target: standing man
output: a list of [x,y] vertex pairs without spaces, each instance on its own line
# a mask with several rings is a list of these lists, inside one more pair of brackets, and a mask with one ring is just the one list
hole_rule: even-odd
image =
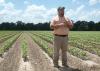
[[67,62],[67,53],[66,53],[68,46],[68,34],[69,30],[73,27],[73,25],[71,21],[72,20],[70,20],[66,17],[64,15],[64,11],[65,7],[58,7],[57,11],[58,13],[58,15],[53,18],[50,25],[51,29],[53,29],[54,39],[54,54],[53,59],[54,67],[60,68],[59,67],[58,63],[59,57],[59,51],[61,48],[62,52],[62,65],[66,67],[68,67]]

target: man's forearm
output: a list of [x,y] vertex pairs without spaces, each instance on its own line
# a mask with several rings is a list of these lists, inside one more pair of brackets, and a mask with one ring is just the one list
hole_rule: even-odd
[[50,27],[54,28],[58,28],[62,26],[64,26],[64,24],[55,24]]
[[62,23],[60,24],[56,24],[53,26],[57,27],[61,27],[66,25]]
[[65,26],[69,28],[70,30],[73,26],[73,23],[70,21],[66,21]]

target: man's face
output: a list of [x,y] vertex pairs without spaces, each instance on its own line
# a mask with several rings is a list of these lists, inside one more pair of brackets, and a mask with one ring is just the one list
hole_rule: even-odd
[[58,9],[58,15],[62,17],[64,16],[64,9],[60,9],[59,11]]

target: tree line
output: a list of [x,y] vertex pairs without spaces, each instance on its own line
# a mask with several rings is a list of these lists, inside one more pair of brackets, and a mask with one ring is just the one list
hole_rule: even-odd
[[[12,23],[8,22],[2,22],[0,25],[0,30],[51,30],[50,27],[50,22],[40,23],[36,24],[32,23],[25,23],[21,21],[17,21],[16,23],[10,22]],[[87,22],[88,21],[76,21],[78,22],[74,22],[74,27],[70,30],[75,31],[100,31],[100,22],[94,23],[96,22],[91,21]]]

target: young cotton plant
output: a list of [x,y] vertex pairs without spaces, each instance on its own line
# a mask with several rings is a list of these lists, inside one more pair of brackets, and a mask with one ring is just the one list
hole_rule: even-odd
[[24,40],[23,39],[21,43],[23,43],[21,45],[22,57],[24,60],[25,61],[29,60],[28,59],[27,55],[28,47],[27,42]]

